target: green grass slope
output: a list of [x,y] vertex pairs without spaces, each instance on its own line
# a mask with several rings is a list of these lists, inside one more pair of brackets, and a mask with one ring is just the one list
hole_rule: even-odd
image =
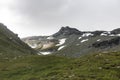
[[0,58],[5,58],[14,57],[18,56],[16,57],[20,56],[19,57],[23,55],[33,54],[36,52],[28,46],[28,45],[21,41],[19,37],[18,38],[17,34],[15,34],[11,31],[4,25],[0,23]]
[[90,54],[82,56],[79,58],[71,58],[59,56],[52,55],[44,56],[33,56],[18,58],[14,60],[0,60],[0,80],[120,80],[120,52],[114,52],[110,53],[104,53]]

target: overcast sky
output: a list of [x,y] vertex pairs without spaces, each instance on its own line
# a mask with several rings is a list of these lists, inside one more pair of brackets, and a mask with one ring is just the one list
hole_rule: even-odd
[[49,35],[54,33],[58,31],[61,27],[62,26],[69,26],[77,28],[82,31],[84,30],[86,31],[91,30],[89,31],[96,30],[111,30],[115,28],[119,28],[120,26],[120,0],[0,0],[0,22],[5,24],[10,29],[16,33],[18,33],[20,37],[23,37],[37,35]]

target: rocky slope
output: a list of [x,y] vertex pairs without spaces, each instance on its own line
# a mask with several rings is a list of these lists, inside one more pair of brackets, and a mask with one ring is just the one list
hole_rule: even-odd
[[71,28],[68,26],[64,27],[62,27],[58,32],[50,36],[35,36],[22,39],[23,41],[33,48],[39,51],[39,55],[42,54],[46,55],[47,54],[51,54],[62,55],[66,56],[77,57],[81,55],[91,53],[104,52],[108,52],[115,51],[113,52],[119,51],[120,45],[120,30],[119,28],[111,31],[80,31],[74,28]]
[[21,56],[34,54],[37,52],[31,48],[26,44],[22,41],[20,39],[17,34],[15,34],[11,31],[4,25],[1,23],[0,24],[0,58],[7,58],[5,59],[12,57],[21,57]]

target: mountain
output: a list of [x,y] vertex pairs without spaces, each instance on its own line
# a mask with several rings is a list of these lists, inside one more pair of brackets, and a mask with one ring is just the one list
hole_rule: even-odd
[[74,34],[78,35],[82,34],[80,31],[75,28],[71,28],[68,26],[64,27],[62,27],[58,32],[52,35],[54,37],[67,36]]
[[[94,32],[86,31],[80,31],[74,28],[67,27],[63,27],[56,33],[50,36],[35,36],[29,37],[22,39],[24,42],[21,41],[17,34],[15,34],[2,24],[0,24],[0,80],[120,80],[120,59],[120,42],[119,29],[116,29],[112,31],[92,31]],[[33,55],[36,54],[36,50],[38,55]],[[50,55],[45,55],[47,54],[52,54]]]
[[67,27],[62,27],[58,32],[52,35],[48,36],[34,36],[22,39],[23,41],[33,48],[39,51],[39,55],[43,54],[44,55],[49,54],[62,55],[72,57],[78,57],[85,54],[92,53],[104,52],[108,52],[115,51],[113,52],[119,51],[120,45],[120,29],[115,29],[111,31],[80,31],[78,29],[69,27],[70,26],[65,26]]
[[22,41],[21,40],[18,36],[19,35],[15,34],[7,28],[4,24],[0,23],[0,58],[3,59],[1,58],[7,59],[13,57],[11,58],[15,57],[19,57],[27,55],[31,55],[36,53],[36,51],[34,50]]

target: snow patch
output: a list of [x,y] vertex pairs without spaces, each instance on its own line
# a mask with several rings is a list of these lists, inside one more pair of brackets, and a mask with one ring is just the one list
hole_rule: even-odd
[[102,32],[101,36],[107,36],[107,34],[103,33]]
[[111,32],[109,31],[106,33],[111,34]]
[[62,46],[57,49],[60,50],[64,48],[66,46]]
[[110,34],[112,35],[108,35],[111,36],[120,36],[120,34]]
[[62,39],[59,39],[59,44],[55,45],[58,46],[63,45],[65,43],[66,39],[66,38]]
[[100,39],[96,40],[98,41],[102,40]]
[[112,35],[108,35],[111,36],[117,36],[113,34],[110,34]]
[[47,39],[52,40],[55,38],[51,36],[50,36],[48,37],[47,38]]
[[37,46],[37,44],[32,44],[34,45],[28,44],[31,48],[36,48]]
[[93,34],[91,33],[85,33],[81,36],[84,37],[93,36]]
[[82,43],[88,41],[90,39],[85,39],[80,42]]
[[79,39],[83,38],[81,37],[77,38]]
[[106,36],[111,33],[109,32],[104,32],[100,34],[102,35],[100,36]]
[[[40,52],[41,54],[46,55],[51,54],[51,52]],[[39,55],[39,54],[38,53],[38,55]]]
[[120,34],[117,34],[117,36],[120,36]]

